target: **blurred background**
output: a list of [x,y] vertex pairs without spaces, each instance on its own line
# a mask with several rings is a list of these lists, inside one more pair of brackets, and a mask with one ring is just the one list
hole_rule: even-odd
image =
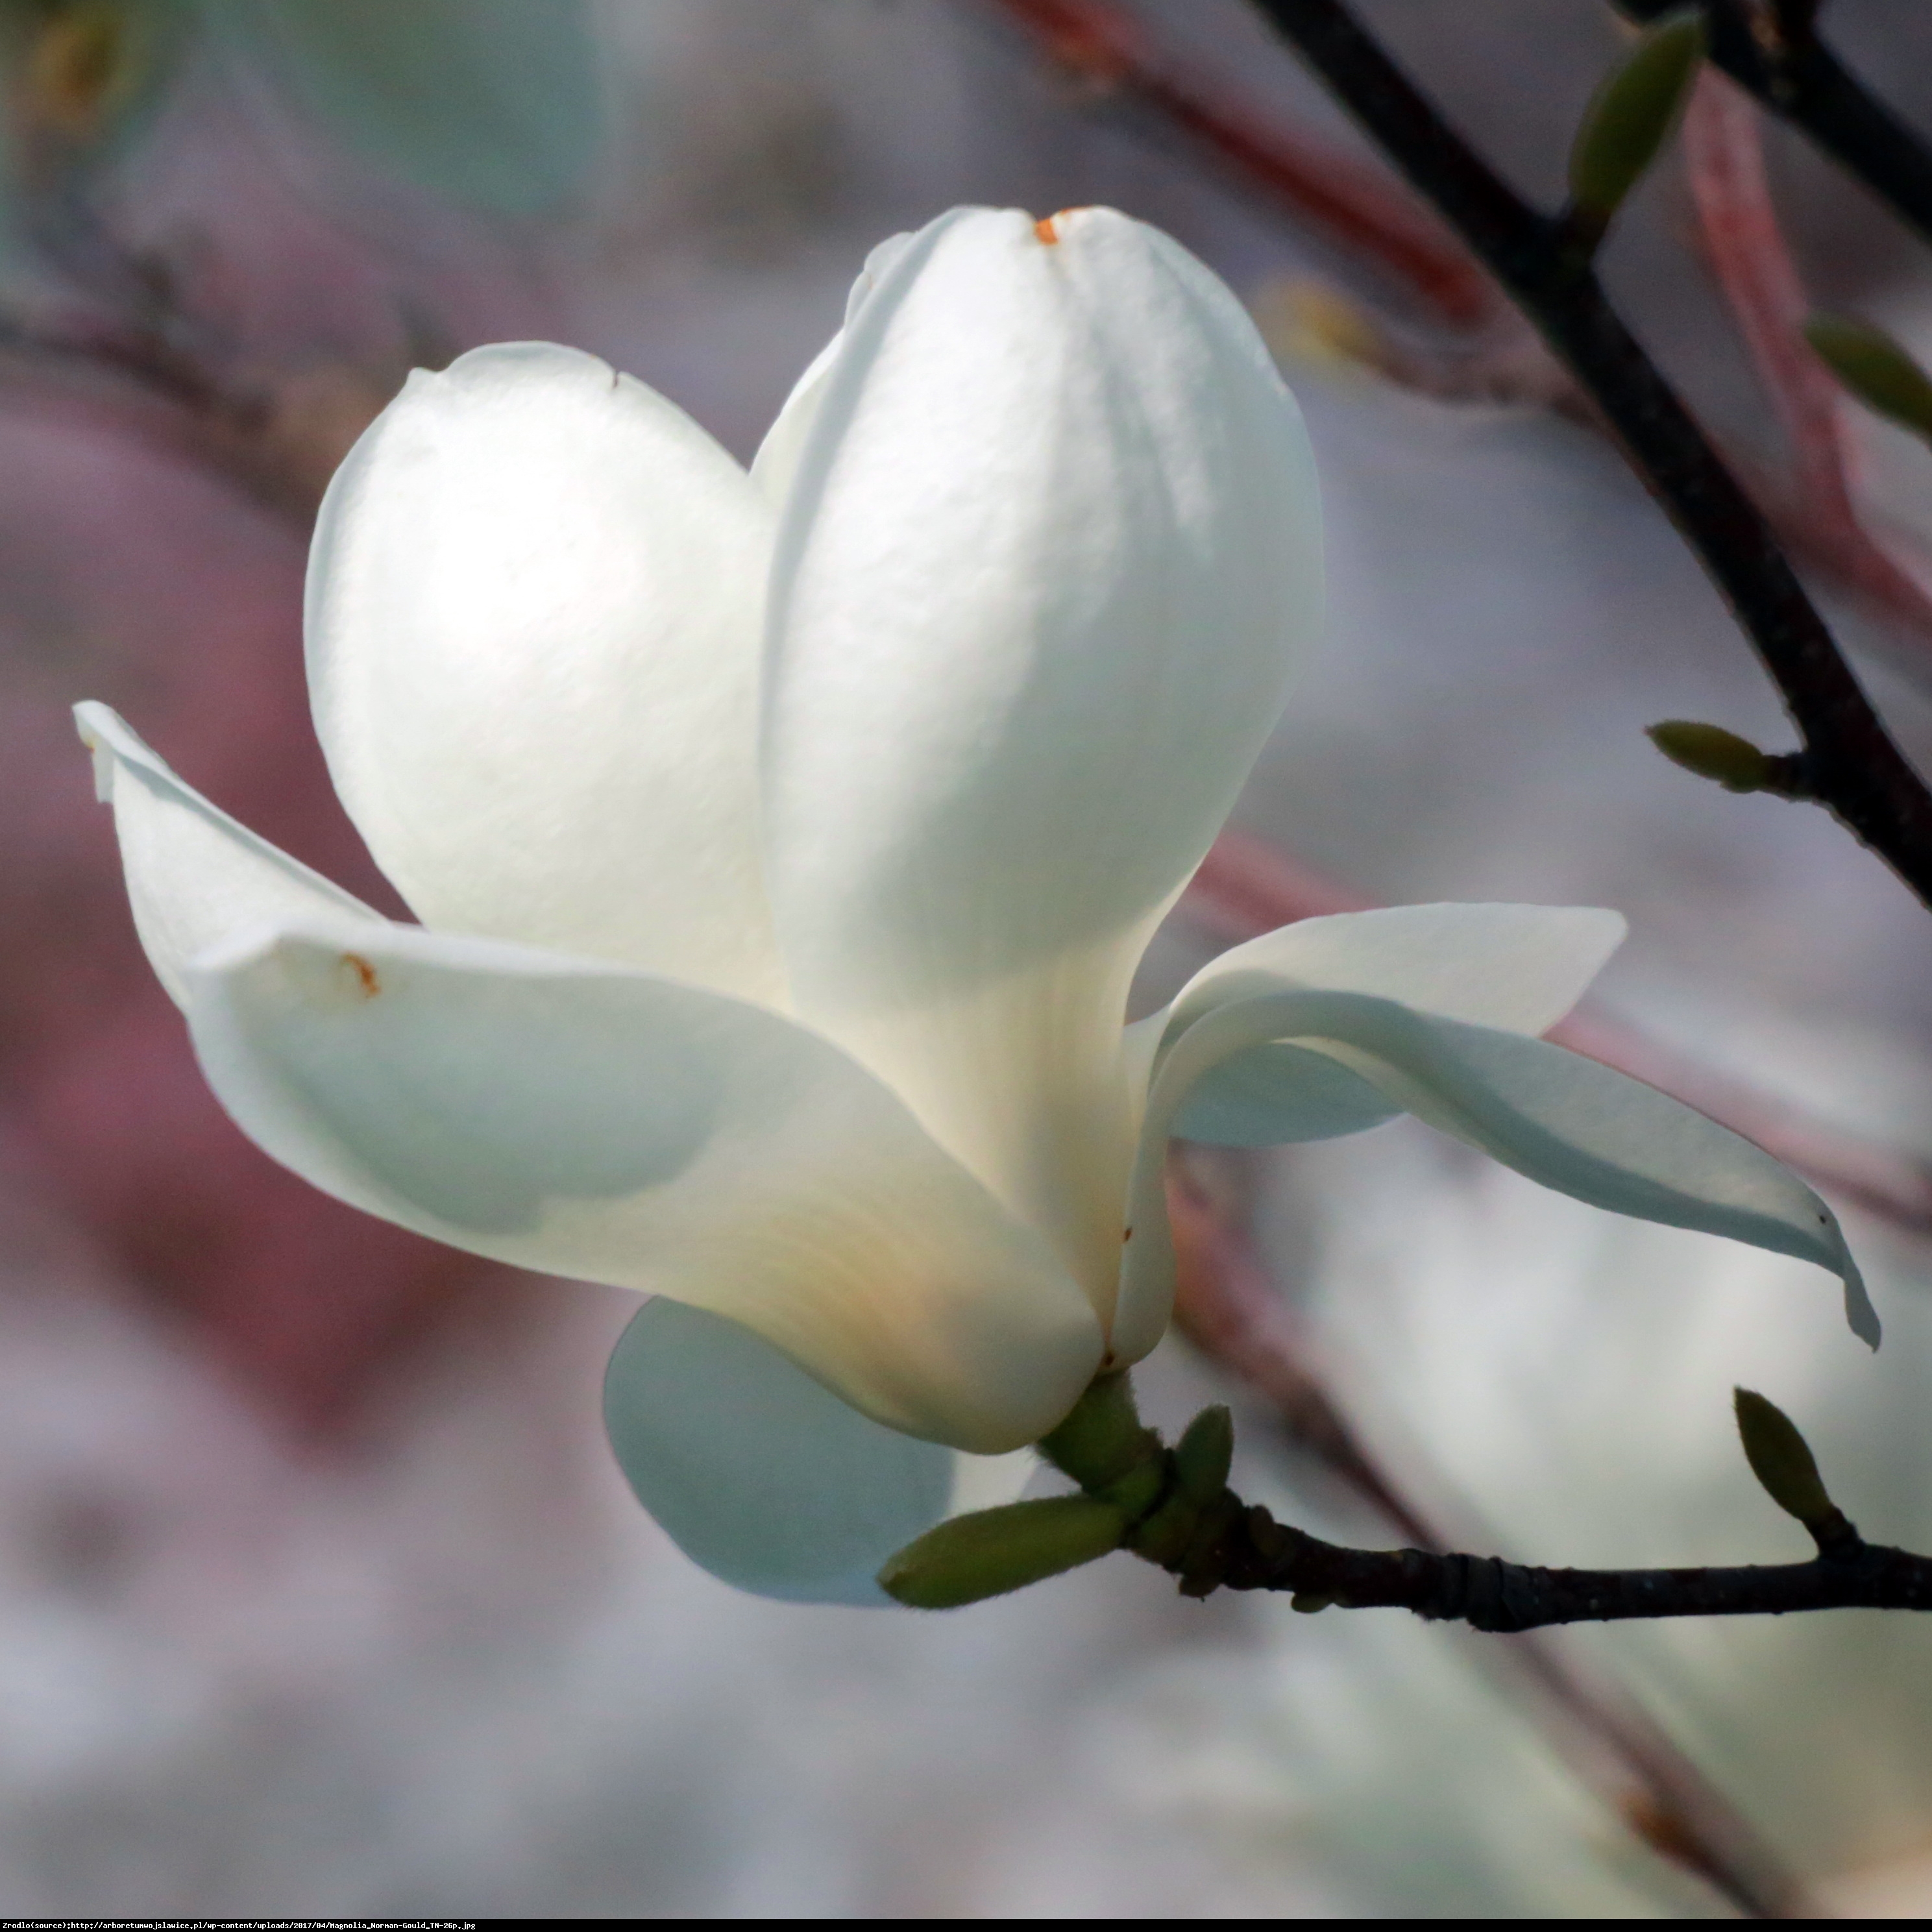
[[[1574,1040],[1660,1081],[1796,1160],[1844,1210],[1888,1328],[1875,1360],[1844,1331],[1834,1289],[1805,1267],[1556,1200],[1411,1123],[1279,1155],[1182,1150],[1175,1181],[1190,1268],[1183,1324],[1140,1378],[1155,1420],[1235,1404],[1240,1486],[1310,1526],[1374,1543],[1437,1537],[1551,1564],[1790,1560],[1804,1540],[1755,1489],[1731,1432],[1731,1384],[1757,1386],[1801,1422],[1845,1508],[1876,1539],[1932,1545],[1932,925],[1885,869],[1816,810],[1724,794],[1664,764],[1642,727],[1687,716],[1785,744],[1776,703],[1689,554],[1519,325],[1237,0],[0,0],[0,1912],[22,1916],[1916,1916],[1932,1908],[1932,1625],[1875,1613],[1484,1640],[1383,1612],[1298,1616],[1277,1601],[1184,1601],[1151,1569],[1115,1560],[983,1608],[941,1616],[791,1608],[736,1595],[691,1567],[632,1504],[602,1444],[597,1384],[627,1297],[508,1274],[355,1216],[272,1167],[218,1112],[138,950],[68,706],[106,699],[218,803],[360,893],[394,905],[333,800],[306,716],[298,613],[308,529],[330,470],[410,368],[504,338],[574,342],[656,386],[746,458],[877,241],[958,203],[1116,206],[1172,231],[1249,301],[1307,411],[1328,491],[1334,625],[1224,843],[1156,945],[1136,1000],[1151,1006],[1220,945],[1292,916],[1352,904],[1467,898],[1615,905],[1634,931]],[[1932,350],[1932,254],[1786,134],[1707,80],[1677,146],[1628,208],[1605,256],[1616,298],[1773,512],[1901,738],[1932,762],[1932,454],[1837,407],[1789,339],[1806,304],[1854,308]],[[1600,0],[1364,0],[1360,10],[1518,185],[1553,205],[1576,116],[1624,38]],[[1932,15],[1915,0],[1833,0],[1832,43],[1910,120],[1932,127]]]

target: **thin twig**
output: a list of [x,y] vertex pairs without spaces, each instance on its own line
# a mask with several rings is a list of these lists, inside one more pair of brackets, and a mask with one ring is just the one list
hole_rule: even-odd
[[1253,0],[1257,8],[1492,270],[1604,414],[1635,467],[1705,565],[1780,692],[1802,736],[1806,787],[1932,908],[1932,794],[1892,741],[1758,510],[1612,308],[1565,224],[1533,210],[1456,134],[1339,0]]
[[[1932,241],[1932,149],[1844,67],[1815,33],[1815,6],[1766,7],[1748,0],[1705,0],[1712,60],[1766,106],[1798,128],[1928,241]],[[1618,10],[1635,22],[1648,22],[1682,4],[1684,0],[1611,0]]]

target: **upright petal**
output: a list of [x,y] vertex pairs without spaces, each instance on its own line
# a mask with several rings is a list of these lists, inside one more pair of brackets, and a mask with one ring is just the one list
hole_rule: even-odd
[[874,290],[884,273],[914,238],[903,232],[889,238],[872,250],[848,294],[845,324],[808,366],[792,389],[755,454],[751,468],[752,478],[775,508],[782,508],[794,482],[810,428],[815,420],[833,363],[842,350],[851,319]]
[[1118,1050],[1125,988],[1146,936],[1206,849],[1270,728],[1318,616],[1319,544],[1313,466],[1298,415],[1252,327],[1227,290],[1176,244],[1112,211],[1088,208],[1037,224],[1020,212],[956,212],[908,242],[854,314],[816,401],[775,551],[765,734],[768,850],[782,945],[800,1008],[888,1077],[937,1136],[1054,1240],[1103,1307],[1110,1301],[1133,1109]]
[[154,962],[184,1005],[202,1067],[231,1116],[266,1152],[338,1198],[456,1246],[536,1269],[664,1293],[743,1322],[879,1421],[976,1451],[1003,1453],[1034,1440],[1063,1415],[1095,1371],[1102,1345],[1090,1303],[1036,1235],[1012,1220],[878,1080],[832,1043],[768,1009],[671,980],[515,945],[392,924],[329,886],[206,805],[102,708],[87,707],[82,722],[115,799],[132,898]]
[[1344,1067],[1395,1104],[1552,1190],[1592,1204],[1658,1223],[1714,1233],[1813,1262],[1841,1277],[1850,1325],[1875,1347],[1879,1323],[1834,1215],[1814,1192],[1768,1154],[1671,1097],[1603,1065],[1541,1040],[1425,1014],[1388,999],[1350,992],[1268,993],[1222,1006],[1195,1023],[1171,1048],[1154,1082],[1133,1186],[1133,1234],[1126,1246],[1112,1346],[1128,1360],[1151,1348],[1165,1328],[1171,1303],[1172,1258],[1162,1197],[1164,1143],[1196,1082],[1211,1068],[1260,1043],[1284,1043]]
[[310,560],[306,626],[315,716],[338,790],[379,862],[425,923],[614,959],[772,1003],[783,998],[758,853],[755,755],[758,652],[772,514],[741,468],[701,430],[655,392],[578,351],[531,343],[476,350],[436,376],[418,371],[350,453],[324,500]]
[[631,1322],[612,1354],[604,1386],[605,1423],[616,1457],[641,1504],[694,1562],[734,1586],[788,1600],[890,1606],[875,1575],[890,1554],[952,1513],[1016,1498],[1037,1462],[1028,1451],[999,1458],[976,1457],[880,1426],[838,1399],[748,1329],[710,1312],[660,1297],[650,1300]]

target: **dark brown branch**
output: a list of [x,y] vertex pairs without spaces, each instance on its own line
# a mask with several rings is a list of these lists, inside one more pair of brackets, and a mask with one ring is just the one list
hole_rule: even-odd
[[1039,1443],[1040,1452],[1088,1493],[1124,1512],[1126,1527],[1119,1545],[1178,1576],[1183,1594],[1203,1598],[1222,1588],[1292,1592],[1300,1609],[1401,1607],[1430,1621],[1456,1622],[1484,1632],[1515,1633],[1574,1622],[1797,1612],[1847,1607],[1932,1610],[1932,1558],[1866,1543],[1835,1508],[1809,1524],[1820,1553],[1809,1563],[1659,1570],[1574,1570],[1522,1566],[1498,1558],[1414,1549],[1367,1550],[1342,1547],[1277,1522],[1264,1507],[1246,1505],[1226,1484],[1226,1412],[1205,1412],[1197,1424],[1222,1415],[1220,1474],[1208,1477],[1186,1460],[1193,1428],[1176,1452],[1140,1422],[1126,1376],[1100,1377],[1063,1422]]
[[[1736,0],[1713,0],[1704,8],[1711,34],[1711,59],[1772,111],[1798,128],[1927,240],[1932,242],[1932,150],[1844,66],[1814,32],[1813,9],[1786,5],[1772,14]],[[1682,0],[1612,0],[1618,10],[1635,22],[1647,22],[1682,4]]]
[[1414,1550],[1368,1551],[1345,1549],[1279,1523],[1258,1505],[1234,1516],[1210,1556],[1198,1556],[1182,1588],[1196,1595],[1216,1587],[1292,1592],[1305,1600],[1351,1607],[1401,1607],[1430,1620],[1461,1622],[1478,1630],[1510,1634],[1568,1623],[1790,1612],[1851,1607],[1932,1610],[1932,1558],[1859,1541],[1804,1563],[1628,1570],[1558,1569],[1519,1565],[1501,1559]]
[[1463,141],[1338,0],[1255,0],[1255,4],[1490,268],[1598,407],[1637,470],[1693,548],[1742,626],[1799,730],[1809,790],[1932,907],[1932,795],[1891,739],[1784,554],[1771,527],[1613,310],[1562,224],[1530,208]]

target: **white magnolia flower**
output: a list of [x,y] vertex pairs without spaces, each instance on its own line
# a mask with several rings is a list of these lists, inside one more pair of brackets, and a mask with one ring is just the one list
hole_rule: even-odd
[[1419,908],[1310,922],[1234,950],[1150,1021],[1121,1025],[1135,962],[1232,804],[1318,622],[1316,482],[1298,412],[1230,292],[1174,242],[1113,212],[1086,208],[1037,224],[1018,212],[960,210],[875,251],[837,339],[805,374],[748,474],[670,403],[586,355],[544,344],[496,346],[411,380],[335,477],[314,538],[306,618],[315,717],[344,802],[423,926],[388,922],[249,833],[188,789],[110,712],[80,708],[116,818],[138,928],[224,1106],[268,1153],[346,1202],[483,1255],[652,1293],[613,1358],[606,1414],[638,1494],[697,1561],[740,1585],[790,1598],[872,1601],[883,1558],[1006,1472],[982,1462],[1050,1430],[1100,1368],[1144,1356],[1168,1322],[1172,1269],[1160,1174],[1168,1136],[1269,1142],[1353,1132],[1405,1107],[1552,1186],[1618,1210],[1734,1235],[1854,1276],[1830,1214],[1768,1156],[1655,1093],[1532,1038],[1570,1005],[1622,934],[1611,913],[1492,906]]

